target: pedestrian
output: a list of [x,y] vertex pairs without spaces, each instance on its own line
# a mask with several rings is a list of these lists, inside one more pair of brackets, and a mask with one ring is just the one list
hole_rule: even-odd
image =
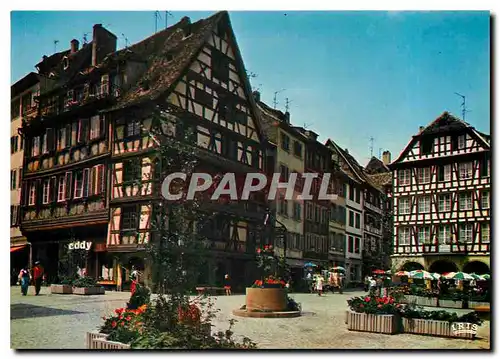
[[364,291],[367,292],[369,291],[369,278],[370,278],[367,274],[364,279]]
[[42,281],[43,279],[44,270],[39,261],[35,261],[35,265],[33,268],[33,277],[35,288],[35,295],[39,295]]
[[369,291],[371,296],[375,295],[377,284],[376,280],[372,277],[369,277]]
[[139,278],[138,271],[134,268],[136,267],[132,266],[132,270],[130,275],[131,281],[131,287],[130,285],[131,295],[133,296],[136,290],[136,288],[138,281],[138,276]]
[[224,287],[226,295],[229,296],[231,295],[231,289],[230,278],[228,274],[225,274],[224,279]]
[[316,283],[316,289],[318,293],[319,296],[321,296],[323,292],[323,287],[324,279],[320,274],[317,278]]
[[339,271],[338,274],[338,282],[339,294],[343,294],[344,277],[344,273],[341,271]]
[[21,288],[21,292],[23,296],[26,296],[27,294],[28,289],[30,281],[30,274],[28,269],[27,268],[24,268],[19,272],[19,276],[18,277],[20,282]]

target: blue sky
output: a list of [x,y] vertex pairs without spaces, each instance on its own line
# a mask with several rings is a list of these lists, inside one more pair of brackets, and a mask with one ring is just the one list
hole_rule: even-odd
[[[445,110],[461,116],[461,100],[454,92],[466,94],[469,111],[465,120],[481,131],[490,132],[490,21],[488,12],[282,12],[230,12],[230,17],[247,70],[258,75],[250,81],[255,88],[260,88],[263,100],[272,106],[275,91],[284,90],[277,95],[279,109],[284,110],[286,97],[290,100],[291,122],[297,125],[306,125],[318,133],[322,142],[329,137],[348,150],[364,165],[370,157],[370,137],[373,137],[373,155],[378,156],[380,148],[390,150],[394,159],[421,125],[427,125]],[[54,40],[59,40],[57,51],[69,48],[70,39],[77,38],[81,43],[84,35],[91,41],[93,24],[100,23],[118,36],[118,48],[125,47],[125,36],[129,43],[137,42],[153,33],[155,27],[154,12],[13,12],[11,16],[12,24],[11,78],[12,84],[33,69],[43,56],[54,52]],[[169,24],[179,21],[182,16],[188,16],[194,21],[212,14],[211,12],[173,12],[168,19]],[[159,28],[165,27],[165,13],[160,12]]]

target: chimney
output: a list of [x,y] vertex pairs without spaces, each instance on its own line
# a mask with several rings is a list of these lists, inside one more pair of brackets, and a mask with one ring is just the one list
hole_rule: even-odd
[[284,117],[284,122],[288,124],[290,124],[290,114],[287,110],[287,112],[285,112]]
[[72,41],[71,39],[70,46],[71,50],[71,54],[76,53],[79,49],[79,41],[75,39],[73,39]]
[[347,153],[345,154],[349,154],[348,148],[345,148],[344,151]]
[[92,51],[92,66],[96,66],[101,63],[105,56],[111,53],[116,51],[117,41],[117,37],[112,33],[103,27],[102,24],[96,24],[93,28]]
[[390,164],[391,160],[391,155],[390,151],[384,151],[382,156],[382,160],[385,165],[386,165]]
[[253,94],[252,92],[255,102],[258,102],[256,103],[260,102],[260,97],[261,95],[259,91],[253,91]]
[[419,128],[419,132],[422,132],[423,131],[425,127],[424,126],[420,126]]

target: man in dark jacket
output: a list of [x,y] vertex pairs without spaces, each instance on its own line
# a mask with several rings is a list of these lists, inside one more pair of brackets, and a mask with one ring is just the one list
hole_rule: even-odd
[[35,291],[36,295],[39,295],[43,278],[44,270],[39,261],[38,261],[34,263],[36,264],[33,268],[33,278],[35,287]]

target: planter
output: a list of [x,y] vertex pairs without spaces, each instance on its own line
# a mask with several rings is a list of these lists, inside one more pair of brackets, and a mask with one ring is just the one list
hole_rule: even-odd
[[110,341],[107,340],[107,336],[106,334],[91,332],[87,332],[86,337],[86,349],[95,350],[125,350],[130,349],[130,345],[118,342]]
[[444,337],[459,338],[473,339],[477,335],[474,333],[470,333],[456,332],[454,329],[458,330],[460,325],[467,325],[467,323],[451,323],[446,321],[442,321],[422,319],[416,319],[402,318],[403,331],[407,333],[436,336]]
[[71,285],[63,284],[51,284],[50,289],[51,293],[54,294],[71,294],[73,293]]
[[462,309],[463,305],[462,301],[446,300],[439,299],[439,307],[448,308]]
[[105,294],[105,290],[103,287],[97,286],[95,287],[73,287],[72,289],[72,293],[78,295],[98,295]]
[[287,302],[286,289],[282,288],[246,288],[246,311],[249,312],[256,311],[281,312],[287,310]]
[[438,307],[437,302],[438,304],[437,298],[435,298],[431,297],[431,298],[412,295],[405,295],[404,300],[400,301],[403,303],[408,303],[406,304],[414,303],[417,305],[421,306]]
[[348,311],[347,314],[347,329],[353,331],[359,331],[380,333],[387,334],[394,334],[398,332],[398,327],[399,317],[395,315],[382,315],[359,313]]
[[483,302],[473,301],[469,301],[469,309],[475,309],[477,307],[490,307],[490,302]]

